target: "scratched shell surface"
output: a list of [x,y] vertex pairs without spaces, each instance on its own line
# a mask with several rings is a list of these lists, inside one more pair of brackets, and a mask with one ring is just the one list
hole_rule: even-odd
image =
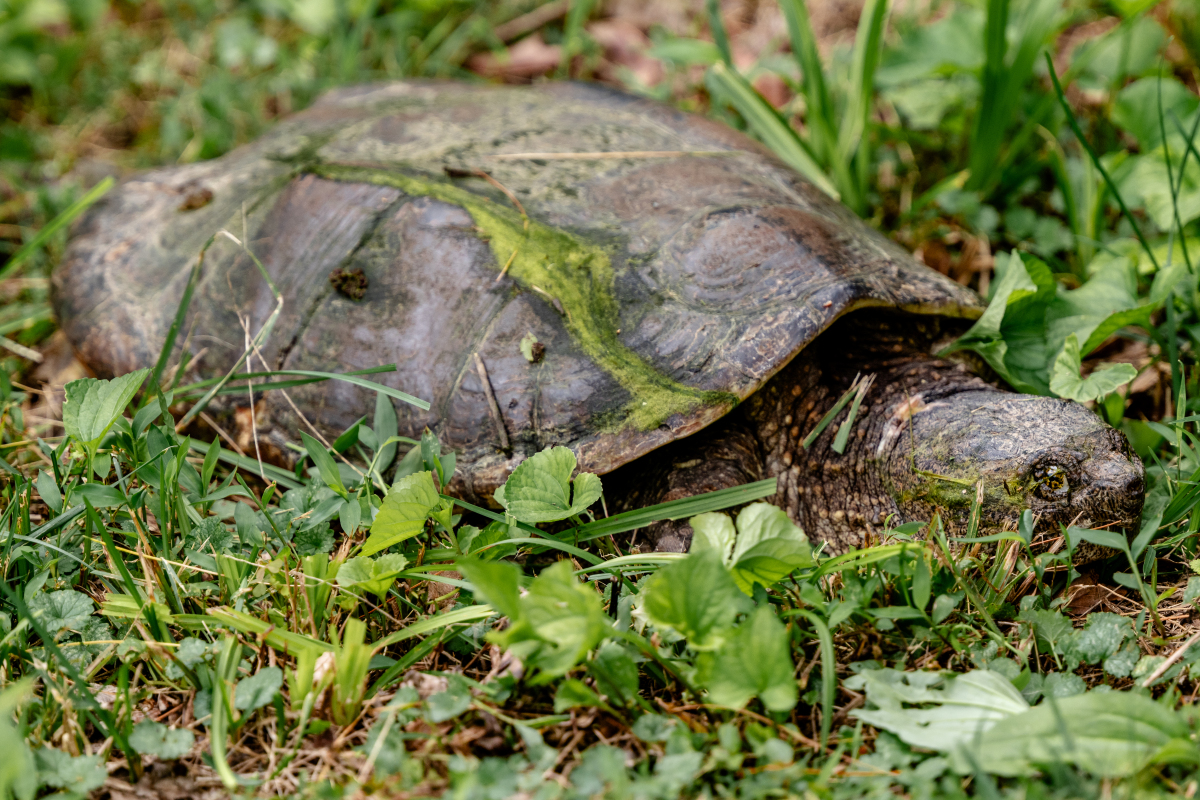
[[[757,389],[842,313],[865,306],[900,307],[915,313],[973,317],[981,312],[977,296],[917,262],[739,132],[660,104],[592,86],[480,87],[446,83],[394,83],[340,90],[282,122],[260,140],[213,161],[150,171],[124,182],[81,220],[53,284],[57,312],[81,359],[103,377],[154,364],[204,242],[222,229],[247,243],[283,295],[282,308],[270,337],[253,360],[255,368],[345,371],[395,363],[398,370],[371,378],[431,402],[428,413],[398,402],[401,435],[416,436],[429,426],[460,456],[454,490],[485,499],[519,461],[549,445],[571,446],[585,469],[603,473],[711,423]],[[207,250],[203,270],[179,344],[196,356],[190,377],[208,377],[227,370],[277,305],[257,267],[229,237],[219,236]],[[520,215],[500,187],[447,170],[485,170],[522,203],[533,231],[559,232],[590,254],[587,269],[553,261],[527,266],[539,250],[511,257],[522,270],[500,278],[503,234]],[[312,421],[334,433],[374,410],[373,392],[332,380],[291,390],[291,397]],[[334,292],[327,276],[337,267],[363,270],[370,283],[361,301]],[[292,413],[278,391],[264,394],[269,429],[296,431]],[[518,345],[531,332],[545,347],[544,359],[531,365]],[[491,408],[473,354],[478,353],[499,409]],[[185,212],[190,197],[211,191],[209,203]],[[490,230],[482,220],[492,211],[510,223]],[[560,156],[604,152],[617,157]],[[528,276],[544,275],[549,291]],[[558,293],[584,301],[555,302]]]

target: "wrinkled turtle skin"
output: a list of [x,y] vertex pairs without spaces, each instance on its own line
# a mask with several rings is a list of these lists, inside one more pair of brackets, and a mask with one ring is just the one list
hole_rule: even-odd
[[[340,90],[280,123],[264,138],[213,161],[146,172],[107,195],[78,225],[64,263],[53,276],[56,310],[81,359],[101,377],[153,365],[204,242],[223,229],[246,241],[282,294],[282,310],[254,368],[346,371],[396,363],[397,372],[370,377],[431,402],[429,412],[397,403],[401,435],[416,436],[429,426],[459,458],[451,491],[484,502],[520,461],[552,444],[573,448],[583,469],[605,474],[722,420],[722,437],[740,425],[754,427],[754,473],[785,474],[792,463],[771,462],[771,448],[798,453],[795,440],[763,444],[763,416],[787,432],[782,405],[744,403],[790,364],[773,386],[804,385],[812,416],[846,377],[805,348],[840,318],[929,320],[933,328],[977,317],[983,309],[975,294],[920,264],[748,138],[717,123],[600,87],[566,83],[516,88],[436,83],[397,83]],[[226,371],[277,306],[268,283],[234,241],[222,235],[210,246],[180,344],[196,356],[189,375],[206,378]],[[336,433],[374,408],[373,392],[330,380],[289,391],[294,401],[317,426]],[[893,500],[862,512],[860,527],[881,523],[885,512],[922,513],[911,501],[921,491],[885,475],[878,484]],[[298,425],[280,392],[265,393],[265,434],[278,442]],[[781,488],[780,502],[804,522],[804,503],[786,493],[811,479],[799,475]],[[883,421],[895,398],[880,395],[866,429],[890,436]],[[825,535],[836,550],[855,544],[862,531],[842,527]],[[828,449],[829,433],[806,455],[825,466],[842,458]],[[545,349],[535,364],[523,357],[519,342],[531,332]],[[818,374],[827,376],[820,393],[811,391]],[[976,389],[994,390],[962,372]]]

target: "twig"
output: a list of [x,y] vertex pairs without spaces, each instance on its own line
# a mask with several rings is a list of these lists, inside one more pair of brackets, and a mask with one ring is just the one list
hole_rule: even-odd
[[[256,410],[253,389],[253,380],[249,378],[247,386],[249,397],[251,426],[256,460],[258,464],[260,477],[264,482],[266,481],[265,472],[262,462],[256,420]],[[246,369],[247,373],[253,372],[252,365],[253,352],[257,351],[257,347],[253,345],[250,334],[249,319],[243,319],[239,311],[238,318],[244,330],[246,353]],[[269,368],[264,360],[264,369]],[[226,234],[232,239],[232,235]]]
[[518,17],[512,19],[495,27],[493,32],[498,39],[506,44],[523,35],[534,31],[566,14],[570,5],[569,0],[555,0]]
[[1180,660],[1187,649],[1198,640],[1200,640],[1200,631],[1197,631],[1173,652],[1142,684],[1143,687],[1149,687],[1164,674],[1173,665]]
[[229,433],[224,430],[207,412],[200,412],[199,416],[211,428],[242,457],[247,457],[245,453]]
[[744,151],[735,150],[701,151],[604,151],[582,152],[536,152],[505,154],[488,154],[483,157],[498,160],[603,160],[633,158],[669,158],[685,156],[720,156],[736,154]]
[[495,422],[502,449],[507,452],[511,449],[510,441],[505,427],[503,418],[497,401],[485,366],[479,354],[475,352],[473,356],[477,372],[481,381],[490,410]]
[[483,179],[504,193],[527,222],[528,216],[523,206],[514,193],[487,172],[481,169],[468,169],[456,168],[446,166],[444,170],[448,176],[453,178],[470,177],[477,177]]
[[[481,178],[504,193],[509,200],[521,214],[524,231],[527,235],[529,228],[529,217],[523,206],[514,193],[487,172],[481,169],[463,169],[444,166],[444,170],[450,178],[475,177]],[[504,278],[520,250],[521,242],[518,242],[500,272],[495,278],[494,283],[498,283]]]
[[0,346],[20,356],[36,363],[42,363],[44,359],[41,353],[18,343],[4,336],[0,336]]
[[[336,450],[333,446],[307,417],[303,413],[285,390],[279,389],[279,393],[283,396],[299,419],[309,428],[315,438],[328,450],[360,476],[366,478],[366,474],[342,454]],[[256,344],[255,351],[266,368],[267,362]]]

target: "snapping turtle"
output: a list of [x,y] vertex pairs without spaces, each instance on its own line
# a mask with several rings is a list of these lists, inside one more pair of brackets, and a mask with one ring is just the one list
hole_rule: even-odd
[[[57,312],[82,360],[99,374],[117,374],[154,363],[199,250],[222,227],[245,239],[283,296],[278,322],[259,356],[269,368],[346,371],[395,362],[399,370],[373,378],[432,402],[429,412],[399,405],[400,433],[415,437],[428,425],[459,457],[451,491],[485,503],[519,461],[551,444],[570,447],[584,470],[610,473],[609,497],[621,504],[657,502],[773,475],[779,477],[777,501],[816,540],[827,540],[833,553],[856,545],[887,519],[926,519],[936,511],[961,526],[981,483],[984,527],[1013,525],[1023,508],[1033,508],[1041,525],[1133,523],[1143,503],[1143,468],[1121,435],[1077,403],[1001,391],[959,365],[928,355],[983,312],[978,296],[917,262],[741,133],[663,105],[595,86],[555,84],[518,88],[434,83],[395,83],[334,91],[255,142],[214,161],[147,172],[108,195],[81,223],[53,283]],[[221,238],[208,252],[186,327],[196,375],[223,374],[277,305],[272,288],[239,247]],[[316,424],[337,432],[374,407],[370,391],[332,380],[291,390],[294,403]],[[860,374],[874,376],[842,454],[833,452],[834,425],[805,450],[800,442]],[[262,397],[265,435],[279,442],[298,424],[277,391]],[[661,549],[686,547],[687,526],[666,523],[653,532]]]

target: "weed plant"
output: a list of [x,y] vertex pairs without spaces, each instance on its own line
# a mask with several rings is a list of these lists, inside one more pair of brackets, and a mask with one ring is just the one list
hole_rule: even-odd
[[[1148,503],[1136,531],[1064,529],[1036,537],[1028,511],[1013,532],[949,537],[937,519],[890,526],[861,549],[831,559],[764,498],[775,493],[772,480],[610,517],[601,477],[577,472],[573,454],[556,447],[527,460],[510,475],[494,512],[443,494],[456,466],[435,435],[399,437],[395,404],[424,402],[374,383],[372,373],[238,373],[188,386],[171,358],[192,293],[188,290],[155,367],[111,380],[68,383],[61,429],[31,418],[25,371],[53,326],[45,301],[47,269],[61,250],[68,222],[109,187],[80,173],[83,140],[124,148],[130,164],[212,157],[333,83],[406,75],[457,75],[473,50],[504,51],[491,30],[534,5],[398,2],[138,5],[25,0],[0,7],[0,75],[9,119],[0,129],[9,296],[0,316],[0,502],[0,799],[213,790],[237,795],[527,797],[1192,797],[1200,786],[1197,711],[1200,494],[1200,317],[1200,157],[1196,14],[1186,3],[997,1],[946,4],[929,17],[868,0],[851,43],[828,48],[799,0],[780,0],[790,55],[739,68],[726,7],[704,4],[705,40],[652,29],[652,55],[693,78],[680,98],[751,132],[819,186],[917,251],[929,264],[981,290],[994,311],[958,341],[1016,389],[1085,401],[1126,433],[1147,465]],[[200,437],[199,415],[220,394],[279,391],[313,380],[346,380],[379,392],[375,411],[329,441],[296,431],[296,468],[287,471]],[[559,75],[587,75],[597,4],[569,3],[537,32],[563,45]],[[633,534],[658,520],[687,518],[697,534],[690,554],[642,552]],[[778,73],[792,96],[777,108],[754,88],[761,75]],[[861,395],[852,390],[821,424],[852,428]],[[1080,565],[1074,554],[1084,544],[1110,548],[1111,559]],[[126,106],[130,125],[118,131],[109,115]]]

